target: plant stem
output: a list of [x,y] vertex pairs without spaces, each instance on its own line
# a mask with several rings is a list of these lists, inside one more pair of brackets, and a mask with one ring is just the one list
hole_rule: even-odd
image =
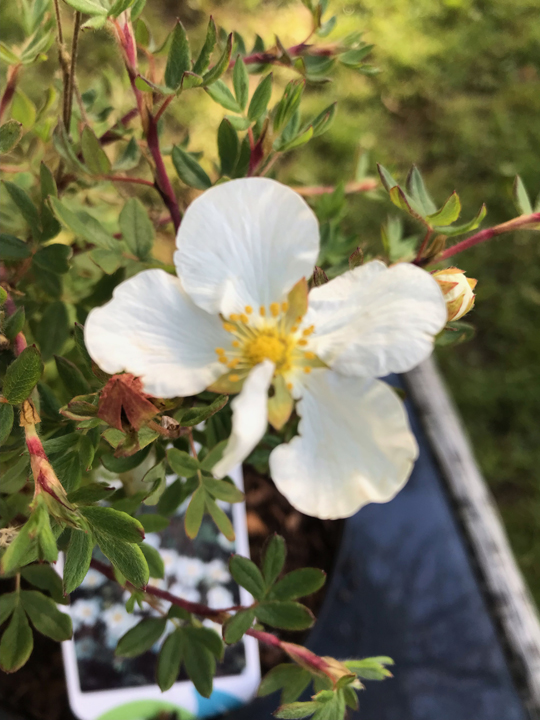
[[12,99],[16,88],[18,75],[23,64],[19,64],[9,67],[7,75],[7,80],[5,89],[0,100],[0,122],[4,113]]
[[415,262],[421,263],[422,258],[433,232],[433,231],[430,227],[426,233],[417,253],[415,260]]
[[133,108],[121,118],[117,122],[114,126],[105,132],[99,139],[101,145],[105,145],[113,142],[122,136],[116,133],[114,129],[116,125],[121,125],[125,127],[130,121],[139,114],[138,108]]
[[146,137],[150,152],[154,160],[156,173],[156,181],[155,185],[169,211],[176,232],[181,224],[181,216],[177,201],[164,164],[159,145],[159,141],[157,129],[157,124],[154,119],[149,113],[149,125]]
[[[25,336],[21,331],[16,336],[13,342],[13,353],[17,358],[21,353],[27,346],[27,342]],[[4,306],[8,317],[12,315],[16,312],[16,307],[14,301],[8,293]]]
[[[378,181],[374,178],[366,178],[360,181],[354,181],[346,184],[344,189],[346,194],[351,194],[359,192],[367,192],[376,189],[379,185]],[[292,189],[304,197],[310,197],[333,193],[337,188],[334,186],[292,186]]]
[[15,591],[18,592],[20,591],[21,577],[20,573],[17,573],[15,577]]
[[82,14],[78,11],[75,12],[71,52],[70,64],[67,81],[68,80],[64,96],[64,125],[69,136],[72,111],[75,82],[75,72],[77,56],[79,35],[80,31]]
[[107,180],[114,182],[122,182],[139,184],[147,186],[154,188],[156,183],[145,179],[123,176],[107,175],[103,175],[100,179]]
[[155,123],[157,123],[163,114],[164,112],[175,97],[175,95],[169,95],[163,102],[161,106],[156,114],[154,118]]
[[[481,231],[449,248],[428,263],[431,265],[441,262],[461,252],[499,235],[521,229],[526,229],[530,226],[540,224],[540,211],[529,215],[523,215],[501,224]],[[414,264],[422,264],[415,259]]]

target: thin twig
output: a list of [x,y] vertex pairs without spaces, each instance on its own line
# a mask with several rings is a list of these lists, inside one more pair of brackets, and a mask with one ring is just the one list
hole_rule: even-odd
[[164,112],[175,97],[175,95],[169,95],[163,102],[161,106],[156,114],[153,120],[157,123],[163,114]]
[[423,239],[415,259],[415,262],[421,262],[423,256],[433,232],[434,231],[429,227]]
[[72,111],[74,89],[75,83],[75,72],[77,56],[79,36],[80,32],[82,13],[78,11],[75,12],[71,52],[70,65],[69,69],[67,90],[65,94],[64,115],[64,125],[68,134],[70,127]]
[[[374,178],[365,178],[364,180],[351,182],[346,184],[344,189],[346,194],[351,194],[361,192],[367,192],[376,189],[380,183]],[[294,186],[291,188],[304,197],[309,197],[332,193],[336,190],[335,186]]]
[[155,188],[155,183],[151,181],[141,178],[123,176],[107,175],[102,175],[101,179],[110,181],[115,182],[119,182],[132,183],[139,184]]
[[22,67],[21,63],[9,67],[8,69],[6,85],[5,89],[0,100],[0,120],[2,119],[3,115],[14,95],[17,83],[18,75]]

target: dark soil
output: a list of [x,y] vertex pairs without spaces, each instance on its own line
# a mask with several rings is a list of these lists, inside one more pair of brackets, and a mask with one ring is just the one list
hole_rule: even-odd
[[[308,566],[318,567],[330,573],[339,545],[343,524],[335,521],[323,521],[303,515],[297,511],[279,494],[271,481],[260,476],[248,467],[245,471],[247,517],[252,559],[258,563],[265,539],[272,533],[277,532],[285,537],[288,549],[285,571]],[[61,652],[58,644],[35,632],[33,653],[27,664],[15,674],[10,675],[0,672],[0,717],[4,718],[3,709],[22,715],[23,720],[74,720],[69,708],[65,684]],[[282,654],[273,648],[260,647],[263,673],[276,664],[285,660]],[[304,601],[316,615],[324,597],[325,588]],[[296,642],[302,642],[303,638],[300,633],[282,633],[282,638]],[[0,593],[10,591],[12,584],[0,581]]]

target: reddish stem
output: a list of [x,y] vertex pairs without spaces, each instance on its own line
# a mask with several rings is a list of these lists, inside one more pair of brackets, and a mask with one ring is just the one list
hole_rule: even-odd
[[156,115],[155,114],[154,122],[157,124],[164,112],[175,97],[175,95],[169,95],[163,102]]
[[156,169],[156,187],[169,211],[176,232],[181,224],[181,216],[177,201],[163,161],[159,145],[159,141],[155,119],[149,114],[149,125],[146,137],[149,149],[153,157]]
[[[364,180],[351,182],[346,184],[345,189],[345,194],[351,194],[359,192],[367,192],[376,189],[380,183],[374,178],[365,178]],[[292,189],[304,197],[309,197],[332,193],[336,190],[336,186],[292,186]]]
[[[435,264],[488,240],[496,236],[532,225],[540,224],[540,212],[527,215],[523,215],[519,217],[502,224],[483,230],[447,249],[431,261],[429,264]],[[414,264],[420,264],[416,259]]]
[[[324,47],[314,47],[303,42],[287,48],[285,52],[292,57],[297,57],[307,53],[305,52],[309,49],[309,54],[313,56],[332,56],[337,46],[333,45]],[[279,53],[279,50],[275,51],[264,51],[245,56],[242,58],[245,64],[273,64],[280,63],[280,56],[275,52]],[[235,60],[231,60],[229,67],[234,67]]]
[[5,89],[0,101],[0,122],[13,97],[16,87],[18,74],[23,64],[19,64],[9,67],[7,77],[7,81]]
[[[27,346],[27,342],[25,337],[23,333],[19,332],[16,336],[13,343],[13,351],[15,356],[18,357]],[[8,317],[14,314],[17,309],[15,304],[13,300],[8,293],[4,306]]]
[[415,263],[421,263],[422,258],[433,232],[433,231],[430,227],[426,233],[418,251],[415,259]]
[[[115,131],[114,126],[108,130],[99,138],[101,145],[105,145],[115,141],[121,137],[123,137]],[[131,120],[139,114],[138,108],[134,108],[117,121],[116,125],[121,125],[126,127]]]
[[155,183],[146,179],[130,177],[125,176],[103,175],[101,179],[108,180],[114,182],[122,182],[139,184],[151,187],[155,187]]

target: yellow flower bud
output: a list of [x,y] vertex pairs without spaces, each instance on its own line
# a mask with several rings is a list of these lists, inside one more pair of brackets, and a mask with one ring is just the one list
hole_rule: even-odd
[[432,274],[440,286],[447,305],[448,321],[454,321],[459,319],[471,310],[474,305],[475,297],[473,290],[477,284],[477,280],[466,278],[464,270],[454,267],[450,267]]

